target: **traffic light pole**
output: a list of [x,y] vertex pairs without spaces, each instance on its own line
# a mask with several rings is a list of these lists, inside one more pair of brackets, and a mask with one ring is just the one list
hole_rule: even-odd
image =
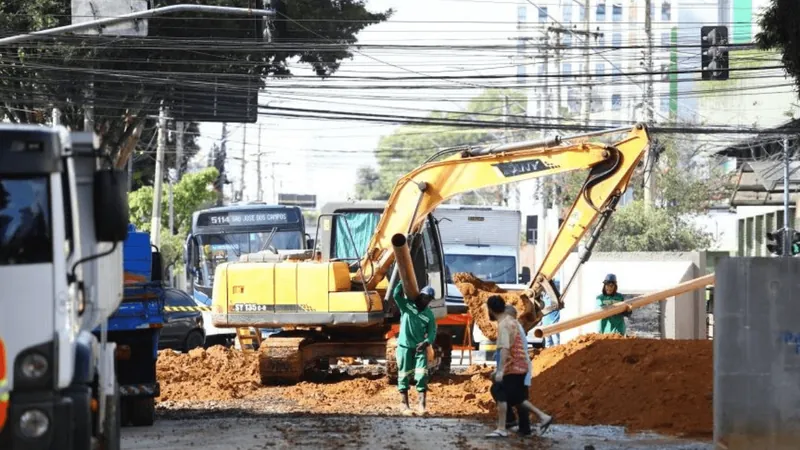
[[784,206],[783,229],[784,236],[783,243],[783,256],[792,257],[792,244],[794,232],[789,226],[789,187],[790,167],[789,144],[788,137],[784,136],[783,141],[784,176]]

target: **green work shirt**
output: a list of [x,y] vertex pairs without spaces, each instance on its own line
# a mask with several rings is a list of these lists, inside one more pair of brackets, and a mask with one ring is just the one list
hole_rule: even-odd
[[393,297],[401,313],[400,329],[398,339],[398,345],[407,348],[414,348],[421,342],[426,339],[430,344],[434,343],[436,336],[436,322],[431,308],[426,308],[421,312],[418,311],[415,304],[407,299],[404,294],[402,283],[398,283],[393,292]]
[[[601,320],[599,333],[604,334],[618,333],[624,336],[626,332],[626,326],[623,314],[619,314]],[[624,297],[620,293],[616,293],[610,296],[603,294],[597,296],[597,300],[598,306],[602,308],[624,301]]]

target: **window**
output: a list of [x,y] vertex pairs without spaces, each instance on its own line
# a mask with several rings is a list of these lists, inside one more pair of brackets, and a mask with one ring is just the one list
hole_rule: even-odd
[[611,98],[612,107],[612,111],[620,111],[622,107],[622,101],[621,94],[613,94]]
[[604,108],[603,107],[603,102],[601,99],[593,98],[591,104],[591,112],[593,113],[602,112]]
[[600,2],[597,6],[596,11],[596,21],[599,22],[605,22],[605,4]]
[[49,181],[47,177],[30,177],[18,178],[2,177],[0,181],[0,266],[7,265],[18,265],[44,263],[51,263],[53,259],[53,244],[51,224]]
[[165,306],[176,307],[192,307],[197,306],[194,300],[188,295],[178,290],[172,289],[165,289]]
[[562,74],[563,75],[571,75],[572,71],[572,68],[571,63],[563,63]]
[[620,33],[613,33],[612,38],[612,46],[616,48],[620,48],[622,44],[622,34]]
[[579,113],[581,104],[579,89],[573,87],[569,87],[567,94],[567,99],[568,109],[570,113],[575,114]]
[[605,35],[602,35],[597,38],[597,45],[602,48],[603,47],[605,46]]
[[578,6],[579,19],[578,20],[582,22],[586,20],[586,10],[585,5],[582,5],[582,4]]
[[661,46],[665,47],[665,48],[670,46],[671,37],[669,32],[665,32],[661,33]]
[[563,45],[566,47],[570,47],[572,44],[572,34],[570,33],[566,33],[562,36],[564,36],[563,41]]
[[573,15],[572,0],[567,0],[562,3],[563,17],[563,21],[566,23],[572,22]]
[[538,20],[540,23],[544,23],[548,21],[548,14],[547,7],[539,7],[538,10]]
[[451,277],[453,273],[466,272],[472,273],[480,279],[500,284],[513,284],[517,282],[516,263],[515,257],[511,256],[481,255],[475,254],[471,255],[465,254],[451,254],[445,256],[447,278],[447,282],[452,283]]
[[537,215],[526,216],[526,242],[530,244],[535,244],[537,241],[538,217]]
[[670,108],[670,98],[667,96],[662,96],[660,99],[660,108],[662,112],[669,112]]
[[595,72],[597,75],[603,75],[605,72],[605,67],[604,63],[596,63],[596,67]]
[[545,66],[544,64],[540,64],[538,65],[538,69],[537,71],[539,75],[544,75]]
[[656,9],[655,7],[651,7],[651,21],[654,22],[656,21]]
[[621,81],[622,77],[621,70],[619,67],[614,67],[613,72],[612,81],[617,82],[617,81]]
[[615,22],[621,22],[622,20],[622,5],[620,4],[616,4],[612,5],[612,21]]
[[527,10],[526,6],[518,6],[518,22],[524,23],[527,22]]
[[666,1],[662,3],[661,11],[661,15],[662,21],[671,21],[671,3]]

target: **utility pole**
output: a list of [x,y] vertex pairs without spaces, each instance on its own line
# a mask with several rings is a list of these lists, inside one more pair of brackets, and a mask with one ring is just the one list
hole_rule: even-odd
[[164,171],[164,161],[166,146],[166,140],[167,124],[165,107],[162,99],[159,111],[157,137],[157,153],[155,166],[154,185],[154,191],[151,224],[151,243],[160,249],[161,208],[162,186]]
[[[654,119],[653,90],[653,48],[652,25],[652,0],[645,0],[645,28],[647,39],[646,63],[647,77],[647,83],[644,103],[646,110],[646,121],[648,125],[652,126]],[[654,202],[653,195],[655,188],[655,183],[654,168],[657,152],[656,146],[651,143],[646,151],[644,163],[644,181],[643,196],[645,211],[649,211],[652,207]]]
[[258,150],[257,159],[257,198],[258,202],[263,201],[262,174],[261,148],[261,140],[262,124],[258,123],[258,137],[257,152]]
[[590,63],[590,47],[592,42],[590,28],[590,0],[584,0],[584,37],[585,35],[584,56],[585,92],[584,96],[583,107],[584,125],[588,127],[590,125],[591,105],[591,98],[592,90],[590,72],[591,74]]
[[240,177],[239,201],[244,201],[245,174],[246,162],[246,132],[247,130],[246,125],[244,123],[243,128],[242,154]]
[[183,161],[184,145],[184,122],[182,121],[175,122],[176,132],[176,151],[175,166],[176,174],[178,181],[182,176]]

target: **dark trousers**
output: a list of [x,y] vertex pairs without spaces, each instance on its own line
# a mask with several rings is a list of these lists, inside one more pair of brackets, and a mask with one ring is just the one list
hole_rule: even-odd
[[524,384],[525,375],[505,375],[502,382],[493,384],[490,391],[496,402],[507,402],[506,422],[513,422],[514,414],[512,407],[516,407],[519,418],[519,432],[522,434],[531,434],[531,428],[529,412],[522,406],[522,402],[528,399],[528,388]]

